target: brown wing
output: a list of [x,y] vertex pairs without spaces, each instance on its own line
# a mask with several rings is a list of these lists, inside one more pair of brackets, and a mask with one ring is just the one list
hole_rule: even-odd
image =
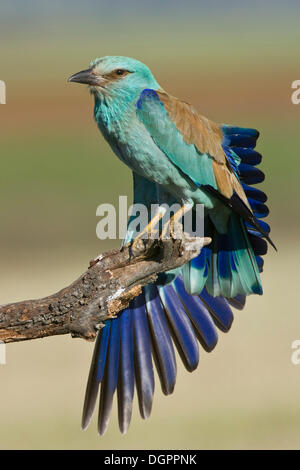
[[170,118],[174,123],[188,145],[193,144],[199,152],[208,154],[214,159],[212,163],[218,189],[223,196],[230,199],[234,190],[251,211],[247,198],[241,185],[235,175],[228,161],[222,146],[223,136],[221,126],[198,114],[193,106],[174,97],[161,90],[157,93],[167,112]]

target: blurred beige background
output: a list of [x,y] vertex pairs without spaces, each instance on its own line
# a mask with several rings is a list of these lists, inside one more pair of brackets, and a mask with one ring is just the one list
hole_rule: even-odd
[[268,253],[263,276],[264,296],[250,298],[244,311],[237,313],[232,329],[227,335],[221,334],[217,348],[210,354],[203,352],[198,370],[189,375],[180,364],[176,388],[172,396],[164,398],[157,383],[152,417],[146,422],[141,420],[136,406],[129,433],[125,436],[119,434],[115,409],[109,430],[102,439],[97,436],[95,418],[86,433],[80,430],[81,411],[93,345],[64,336],[7,345],[7,365],[0,365],[0,449],[43,449],[131,449],[300,448],[300,367],[291,363],[291,341],[300,338],[298,295],[299,235],[298,196],[300,107],[291,103],[291,82],[300,78],[299,63],[297,59],[300,32],[298,27],[299,5],[291,0],[281,7],[280,2],[213,2],[209,7],[205,2],[187,1],[184,6],[175,1],[145,3],[117,1],[112,9],[108,2],[64,2],[20,2],[0,3],[0,78],[7,84],[7,105],[0,105],[0,142],[1,160],[0,183],[0,303],[4,303],[47,295],[70,283],[86,268],[90,258],[120,243],[99,241],[96,237],[96,207],[103,202],[117,203],[119,194],[131,196],[131,173],[117,160],[101,137],[92,118],[92,100],[85,87],[67,84],[67,77],[87,66],[91,59],[105,55],[129,55],[148,64],[161,85],[171,93],[193,103],[201,113],[217,121],[259,128],[261,132],[258,148],[264,155],[262,167],[267,176],[263,186],[269,194],[273,238],[280,251]]

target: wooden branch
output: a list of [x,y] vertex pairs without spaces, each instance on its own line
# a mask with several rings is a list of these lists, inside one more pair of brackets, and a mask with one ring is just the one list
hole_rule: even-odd
[[168,239],[164,240],[141,240],[135,247],[134,254],[131,247],[126,247],[108,252],[91,261],[89,269],[69,286],[54,294],[41,299],[23,301],[0,306],[0,340],[4,342],[13,342],[69,333],[73,336],[93,340],[99,330],[107,319],[112,317],[127,306],[131,300],[141,292],[142,286],[155,281],[158,273],[179,267],[191,259],[199,253],[203,245],[210,243],[210,238],[185,238],[181,240]]

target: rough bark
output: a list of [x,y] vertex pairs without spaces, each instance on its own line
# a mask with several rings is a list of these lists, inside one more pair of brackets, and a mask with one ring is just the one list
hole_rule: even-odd
[[202,246],[209,243],[211,239],[187,238],[180,240],[170,239],[162,240],[140,240],[133,248],[129,246],[122,249],[108,252],[91,261],[90,266],[77,280],[67,287],[54,294],[44,298],[32,300],[27,300],[0,306],[0,340],[4,342],[13,342],[69,333],[73,336],[93,340],[107,318],[111,318],[127,306],[132,299],[141,292],[142,286],[152,282],[156,279],[158,273],[179,267],[199,253]]

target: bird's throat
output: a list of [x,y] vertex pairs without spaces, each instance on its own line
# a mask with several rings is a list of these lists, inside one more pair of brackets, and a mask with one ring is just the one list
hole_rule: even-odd
[[97,124],[100,130],[107,139],[107,135],[121,139],[126,135],[126,129],[130,124],[131,120],[135,117],[136,109],[136,97],[125,93],[121,93],[116,97],[108,95],[103,95],[95,94],[94,116]]

